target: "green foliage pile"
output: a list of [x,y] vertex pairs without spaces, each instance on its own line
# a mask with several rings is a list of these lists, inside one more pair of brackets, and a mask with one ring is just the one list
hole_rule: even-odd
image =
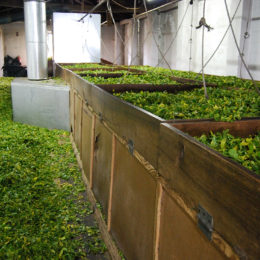
[[254,137],[250,136],[246,138],[235,137],[229,134],[229,130],[225,130],[225,131],[214,134],[211,132],[209,136],[203,135],[199,137],[196,137],[197,140],[216,150],[220,152],[224,155],[228,157],[233,159],[249,169],[253,171],[257,174],[260,174],[260,132],[256,135]]
[[50,130],[12,122],[12,116],[10,92],[10,86],[11,78],[0,78],[0,259],[67,259],[84,258],[87,254],[103,253],[106,248],[100,237],[98,229],[93,223],[89,226],[84,224],[89,219],[92,212],[90,205],[84,198],[84,189],[77,164],[69,138],[69,133],[61,130]]
[[[205,75],[205,80],[206,78],[207,83],[213,83],[220,87],[224,87],[243,88],[254,89],[254,86],[252,81],[239,78],[235,76],[221,76],[209,75]],[[131,68],[134,68],[139,70],[143,70],[149,73],[158,73],[166,76],[174,76],[189,79],[195,80],[202,81],[202,75],[194,72],[181,71],[177,70],[172,70],[164,68],[159,67],[141,66],[131,66]],[[260,86],[260,83],[257,84]]]
[[[149,92],[141,91],[137,93],[133,92],[115,93],[113,94],[122,99],[146,110],[158,116],[167,120],[174,119],[193,119],[212,118],[218,121],[232,121],[239,120],[243,117],[255,117],[260,116],[260,97],[255,90],[253,83],[249,80],[245,80],[232,76],[222,76],[206,75],[205,77],[207,82],[216,84],[217,88],[208,87],[209,100],[204,98],[204,88],[180,92],[176,94],[172,94],[165,92]],[[245,139],[237,138],[232,137],[227,131],[215,135],[211,134],[208,138],[204,135],[197,139],[240,163],[251,170],[259,173],[259,135]],[[119,78],[110,78],[106,79],[99,77],[83,77],[87,80],[95,84],[180,84],[170,79],[170,76],[174,76],[184,78],[202,81],[202,76],[196,73],[172,70],[157,67],[143,66],[130,66],[133,68],[146,71],[146,74],[138,76],[127,74]]]
[[146,110],[158,116],[167,120],[170,119],[190,119],[213,118],[217,121],[232,121],[241,119],[243,117],[250,117],[259,116],[260,110],[260,97],[256,92],[241,88],[237,90],[230,90],[222,88],[208,88],[209,100],[205,100],[203,88],[199,89],[196,89],[189,91],[180,92],[176,94],[172,94],[165,92],[146,92],[142,91],[137,93],[130,92],[118,93],[114,93],[114,95],[122,99]]

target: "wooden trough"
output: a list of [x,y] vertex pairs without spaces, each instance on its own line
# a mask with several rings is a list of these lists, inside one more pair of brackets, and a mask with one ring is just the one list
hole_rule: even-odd
[[110,93],[119,93],[127,91],[136,92],[144,91],[155,92],[162,91],[166,91],[169,93],[176,93],[180,91],[191,90],[196,88],[200,88],[203,86],[196,84],[163,84],[159,85],[153,84],[97,84],[97,86],[106,91]]
[[[61,77],[68,82],[71,88],[70,95],[70,114],[72,138],[79,152],[79,160],[83,170],[83,179],[94,204],[96,199],[102,206],[102,211],[105,221],[99,216],[103,234],[110,250],[113,259],[120,259],[110,238],[112,237],[127,259],[139,260],[192,259],[259,259],[260,253],[260,178],[242,166],[212,150],[182,131],[186,129],[188,123],[190,130],[197,125],[205,125],[205,121],[187,122],[184,129],[177,126],[178,122],[166,121],[146,111],[121,100],[102,89],[90,83],[74,73],[56,64],[56,75]],[[208,122],[206,129],[212,130],[212,122]],[[256,125],[259,130],[259,120]]]

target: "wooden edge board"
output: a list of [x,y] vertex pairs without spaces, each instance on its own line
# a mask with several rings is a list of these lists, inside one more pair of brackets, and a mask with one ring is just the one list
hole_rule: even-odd
[[255,174],[254,172],[243,166],[237,162],[225,156],[219,152],[200,142],[191,136],[187,133],[186,133],[172,125],[168,123],[161,123],[162,128],[163,127],[166,127],[177,133],[183,138],[189,141],[190,143],[195,144],[204,150],[205,150],[209,153],[217,157],[222,160],[226,161],[226,163],[231,164],[232,164],[239,170],[245,174],[251,177],[256,180],[259,184],[260,186],[260,175]]
[[[160,122],[164,121],[163,119],[141,108],[139,108],[105,91],[70,71],[65,69],[60,68],[60,74],[70,85],[83,99],[86,104],[93,108],[97,115],[108,123],[114,131],[123,137],[123,136],[128,140],[132,140],[142,155],[156,167],[157,161],[157,152]],[[146,136],[152,136],[151,142],[146,142]]]
[[[197,218],[195,210],[188,207],[182,198],[175,192],[171,189],[165,179],[161,177],[156,169],[147,161],[142,156],[135,148],[132,154],[146,170],[148,174],[149,174],[157,181],[159,193],[158,200],[158,207],[156,211],[156,216],[159,221],[161,213],[161,203],[160,205],[162,189],[176,202],[196,224]],[[239,258],[234,251],[226,241],[213,229],[212,237],[212,241],[217,248],[226,256],[231,259],[238,260]],[[114,138],[120,142],[128,150],[127,141],[123,139],[115,133],[113,131],[105,121],[101,122],[107,130],[112,134]],[[155,241],[155,260],[158,255],[159,237],[160,223],[156,222],[155,229],[156,234]],[[109,223],[111,221],[108,213],[108,231],[110,230]],[[93,110],[93,116],[97,116]]]
[[175,191],[185,202],[191,208],[197,208],[200,203],[214,218],[214,230],[241,255],[246,254],[250,258],[255,257],[260,254],[260,246],[257,241],[260,234],[260,223],[259,219],[260,211],[260,178],[251,171],[202,144],[186,134],[168,124],[161,124],[161,128],[158,167],[160,175],[164,178],[169,189]]
[[162,203],[163,187],[161,183],[159,182],[157,182],[157,193],[156,191],[157,197],[157,202],[156,215],[155,230],[155,235],[154,256],[154,260],[159,260],[159,255],[160,237],[161,221]]
[[97,222],[103,239],[108,249],[108,251],[112,260],[121,260],[121,256],[119,254],[118,249],[112,237],[108,231],[107,226],[102,216],[102,214],[100,210],[97,206],[97,202],[93,193],[91,189],[90,188],[89,183],[84,172],[81,159],[77,148],[73,139],[72,135],[70,135],[70,137],[75,156],[76,156],[77,162],[82,174],[82,179],[84,183],[86,189],[87,195],[87,197],[91,204],[94,210],[94,216]]
[[[203,82],[199,81],[200,80],[195,80],[186,78],[171,76],[170,77],[170,78],[178,82],[187,83],[199,84],[199,85],[203,86]],[[217,85],[213,83],[207,83],[207,86],[210,87],[217,87]]]
[[192,136],[199,136],[203,134],[208,134],[211,132],[215,133],[217,132],[221,132],[224,130],[229,129],[229,133],[235,136],[244,137],[248,137],[249,135],[253,135],[260,131],[260,119],[255,119],[247,120],[243,119],[245,120],[240,120],[232,122],[227,122],[205,121],[193,121],[180,122],[182,121],[176,122],[169,122],[170,125]]
[[128,91],[137,92],[143,91],[154,92],[161,92],[166,91],[169,93],[177,93],[181,91],[191,91],[195,89],[203,87],[201,85],[197,85],[177,84],[164,84],[160,85],[148,84],[96,84],[98,87],[110,93],[120,93]]
[[97,74],[93,73],[76,73],[80,76],[87,77],[85,76],[94,77],[102,77],[106,79],[109,78],[118,78],[124,76],[124,74],[122,73],[95,73]]
[[117,71],[115,70],[122,71],[127,71],[136,73],[141,74],[145,74],[146,72],[141,70],[125,68],[120,66],[118,67],[113,67],[105,65],[104,67],[98,67],[92,68],[94,67],[78,68],[64,68],[62,69],[67,69],[71,71],[88,71],[86,70],[93,71],[99,70],[110,71]]
[[[165,120],[161,123],[177,124],[178,123],[187,123],[185,122],[189,123],[200,122],[210,121],[210,122],[212,121],[217,122],[213,119],[215,118],[204,118],[200,119],[175,119]],[[260,120],[260,117],[244,117],[239,120],[239,121],[250,120]]]
[[[191,209],[179,195],[179,194],[175,192],[175,191],[168,187],[168,183],[162,178],[159,179],[160,183],[162,183],[162,187],[164,192],[167,193],[170,198],[174,200],[177,204],[191,219],[194,223],[197,223],[198,219],[197,218],[197,213],[195,209]],[[236,254],[232,248],[223,238],[223,237],[214,230],[213,229],[212,236],[212,241],[215,247],[221,252],[229,259],[236,260],[241,260],[237,254]]]

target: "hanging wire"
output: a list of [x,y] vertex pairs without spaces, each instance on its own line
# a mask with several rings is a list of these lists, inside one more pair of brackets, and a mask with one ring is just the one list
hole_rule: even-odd
[[115,21],[111,7],[110,2],[110,0],[107,0],[107,8],[111,16],[112,20],[113,21],[115,30],[124,46],[125,46],[125,43],[121,35],[122,34],[120,34]]
[[[94,54],[93,53],[89,47],[89,44],[88,37],[84,37],[87,36],[83,34],[81,38],[83,41],[84,39],[85,44],[84,46],[91,57],[97,60],[100,60],[100,57],[98,57]],[[91,16],[87,17],[86,17],[81,21],[83,21],[81,25],[82,26],[84,26],[85,21],[86,23],[87,33],[88,31],[89,26],[90,28],[89,23],[90,25],[90,20]],[[100,37],[101,43],[102,44],[103,44],[106,50],[108,50],[103,40],[102,41],[102,37]],[[96,27],[94,26],[93,26],[97,34],[99,34],[99,33]]]
[[[174,37],[171,41],[171,42],[168,47],[163,56],[163,60],[164,59],[166,55],[172,46],[176,39],[181,28],[185,18],[190,5],[190,3],[188,3],[185,10],[184,14],[178,27],[176,33]],[[162,59],[161,59],[156,66],[157,67],[162,61]]]
[[[204,65],[204,69],[206,67],[215,55],[218,50],[220,47],[225,38],[230,27],[230,24],[229,24],[223,36],[218,45],[212,54]],[[240,0],[238,4],[231,20],[231,24],[232,23],[235,17],[239,7],[242,1],[243,0]],[[194,79],[196,80],[200,75],[202,71],[202,68],[197,75],[198,76]]]
[[121,4],[114,0],[111,0],[113,3],[119,6],[124,9],[129,10],[136,10],[141,8],[135,8],[137,7],[131,8],[132,7],[127,7]]
[[[247,19],[246,30],[244,34],[244,39],[243,44],[242,51],[241,51],[244,57],[245,46],[246,44],[246,41],[249,37],[249,25],[251,18],[252,9],[252,5],[253,1],[252,0],[248,0],[250,1],[248,12]],[[242,64],[243,65],[241,62],[240,69],[240,78],[242,78],[242,66],[243,68]]]
[[131,57],[130,66],[132,65],[133,59],[133,49],[135,33],[136,27],[135,29],[136,25],[136,0],[134,0],[134,6],[133,10],[134,8],[133,17],[133,22],[132,26],[133,26],[132,30],[131,49]]
[[[148,38],[151,33],[152,35],[152,30],[151,28],[147,34],[146,33],[144,40],[143,38],[142,44],[144,45]],[[133,60],[137,59],[135,58],[138,57],[138,53],[134,56]],[[137,21],[140,21],[140,19],[137,19]]]
[[189,38],[190,45],[190,49],[189,64],[189,72],[191,72],[192,56],[192,46],[193,36],[192,38],[193,34],[193,17],[194,11],[193,2],[191,3],[190,1],[190,4],[192,4],[191,16],[190,33],[190,40]]
[[[110,2],[111,1],[107,0],[107,8],[111,16],[112,20],[113,21],[116,34],[119,36],[120,40],[122,43],[125,48],[126,46],[126,44],[117,27],[113,14],[112,9],[110,3]],[[136,16],[136,9],[137,11],[136,4],[136,0],[135,0],[134,4],[134,8],[131,8],[134,10],[134,14],[133,15],[135,19]],[[113,63],[115,63],[121,55],[121,53],[119,53],[119,55],[114,59]],[[134,31],[133,31],[130,42],[133,42],[134,35]],[[132,62],[132,58],[130,64],[130,66]],[[128,53],[129,55],[129,51],[128,49]],[[132,56],[132,51],[131,54]],[[132,45],[133,47],[133,44]]]
[[[156,39],[154,33],[152,29],[152,35],[157,48],[160,54],[163,58],[165,62],[171,71],[172,75],[173,73],[171,67],[165,58],[162,52]],[[143,5],[144,3],[146,17],[148,17],[148,23],[149,21],[149,15],[147,7],[146,2],[147,1],[143,0]],[[153,26],[153,18],[152,21],[151,26]]]
[[[114,28],[116,35],[118,35],[120,40],[122,43],[125,49],[126,45],[125,42],[122,37],[117,27],[113,14],[112,9],[110,4],[110,0],[107,0],[107,8],[109,12],[113,22],[114,26]],[[121,52],[113,61],[113,65],[116,62],[121,55]]]
[[228,9],[227,2],[228,1],[224,0],[225,5],[227,14],[229,20],[230,26],[235,43],[237,49],[242,62],[245,67],[245,68],[248,73],[248,74],[250,77],[254,85],[255,89],[260,96],[260,91],[247,65],[244,59],[238,44],[235,34],[233,26],[231,20],[230,14]]
[[[167,49],[165,53],[163,55],[160,48],[158,49],[160,53],[161,53],[162,58],[157,64],[155,67],[159,67],[157,66],[162,62],[163,58],[165,61],[165,56],[168,52],[171,47],[176,39],[178,35],[178,33],[183,23],[185,17],[187,13],[189,5],[191,4],[192,6],[193,2],[194,1],[190,1],[186,8],[186,9],[183,16],[181,20],[181,22],[176,31],[176,33],[170,44]],[[150,13],[150,9],[148,12],[147,9],[146,2],[144,2],[144,6],[146,11],[144,14],[146,14],[146,19],[147,17],[149,22],[150,18],[147,13]],[[143,40],[143,44],[145,43],[148,37],[152,32],[152,29],[151,29],[146,35],[145,39]],[[154,23],[153,18],[151,22],[150,21],[151,27],[152,28],[153,28]],[[160,46],[155,39],[155,44],[157,43],[157,48]],[[137,56],[137,55],[132,59],[134,60]],[[170,67],[172,74],[173,74],[172,70]],[[176,1],[175,3],[179,2],[180,1]],[[153,39],[155,38],[153,34]],[[168,67],[170,66],[168,63]]]
[[[173,73],[171,68],[169,64],[165,58],[165,55],[167,54],[163,54],[156,39],[152,29],[147,33],[147,34],[144,40],[143,39],[143,43],[147,40],[148,36],[152,33],[153,38],[157,48],[162,57],[170,69],[172,73]],[[144,8],[145,6],[145,11],[144,13],[148,19],[148,22],[150,22],[149,15],[148,16],[149,12],[147,9],[146,3],[145,0],[143,0]],[[132,59],[131,57],[131,61],[130,65],[135,60],[138,55],[137,53]],[[187,12],[187,8],[184,15],[183,19],[182,17],[182,23]],[[152,18],[151,24],[152,28],[154,23],[154,22]],[[178,27],[176,34],[177,34],[179,32],[180,26]],[[118,55],[118,57],[114,60],[117,60],[120,55]],[[110,8],[109,12],[111,13],[112,11]],[[122,41],[125,47],[125,42]],[[173,43],[175,39],[174,39],[172,42]],[[178,2],[180,1],[176,1],[176,3]],[[170,48],[168,48],[167,53],[169,49]],[[123,38],[121,37],[120,37],[121,39]],[[161,59],[160,63],[162,61]],[[159,64],[155,65],[158,66],[158,65]],[[118,30],[117,31],[119,34]],[[175,38],[178,36],[176,35],[176,37]],[[134,7],[133,9],[135,9]],[[112,14],[111,16],[113,16]],[[187,6],[188,8],[188,5]],[[135,29],[135,26],[134,27]]]
[[93,7],[90,11],[80,18],[78,21],[79,22],[83,21],[84,19],[85,18],[90,14],[93,12],[104,3],[107,1],[105,0],[101,0],[97,5]]
[[[203,81],[204,93],[206,99],[210,98],[208,96],[206,84],[205,80],[204,69],[204,34],[205,28],[203,25],[202,32],[202,61],[201,59],[202,63],[201,61],[202,65],[202,77]],[[205,14],[206,0],[204,0],[203,9],[203,16],[205,19]]]
[[[126,46],[126,44],[117,27],[113,14],[112,9],[110,4],[110,0],[107,0],[107,8],[109,12],[113,22],[116,34],[118,35],[120,40],[122,43],[125,48]],[[135,8],[131,8],[134,10],[134,18],[136,15],[136,9],[137,11],[136,4],[136,0],[135,0],[134,7]],[[114,59],[113,63],[115,63],[121,55],[121,53]],[[129,41],[132,41],[134,35],[133,34],[132,32],[132,39]],[[129,50],[128,53],[129,55]]]

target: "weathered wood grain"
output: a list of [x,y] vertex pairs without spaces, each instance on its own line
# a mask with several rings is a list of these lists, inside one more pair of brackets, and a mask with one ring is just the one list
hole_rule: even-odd
[[103,213],[107,216],[108,208],[109,190],[110,186],[110,180],[111,162],[112,156],[111,152],[112,150],[112,135],[102,124],[99,120],[96,120],[95,129],[95,137],[93,165],[93,178],[92,176],[93,183],[92,188],[97,200],[99,201],[103,209]]
[[74,124],[74,130],[75,142],[77,146],[81,153],[81,130],[82,112],[82,102],[81,98],[77,95],[75,95],[74,98],[75,105],[74,106],[74,119],[75,117]]
[[159,242],[158,255],[158,259],[165,259],[170,260],[181,259],[204,260],[214,259],[215,260],[226,259],[226,257],[222,254],[215,248],[213,243],[208,240],[197,227],[197,226],[176,203],[164,190],[162,196],[161,217]]
[[245,255],[250,259],[258,259],[260,255],[260,246],[259,242],[260,234],[260,179],[255,176],[248,170],[234,162],[224,157],[207,147],[199,143],[194,139],[175,128],[167,124],[161,124],[159,160],[159,172],[165,179],[169,187],[179,194],[190,208],[196,208],[200,204],[214,217],[214,230],[222,236],[241,256]]
[[[190,79],[179,77],[174,76],[170,76],[170,78],[178,82],[185,83],[196,84],[202,86],[203,86],[203,82],[201,81]],[[212,83],[207,83],[207,86],[210,87],[217,87],[217,85]]]
[[166,91],[169,93],[176,93],[180,91],[186,91],[191,90],[203,87],[200,85],[192,84],[164,84],[160,85],[152,84],[97,84],[97,86],[110,93],[119,93],[128,91],[137,92],[143,91],[156,92],[161,91]]
[[81,160],[80,155],[76,147],[74,140],[73,139],[71,135],[71,140],[73,148],[75,154],[80,168],[82,173],[82,177],[85,187],[86,187],[87,197],[91,204],[94,210],[94,216],[96,220],[100,230],[102,237],[103,238],[109,252],[110,256],[112,260],[121,260],[121,257],[118,250],[117,246],[114,241],[107,229],[107,227],[102,215],[101,211],[96,207],[97,203],[97,202],[93,193],[91,189],[90,188],[90,184],[87,178],[86,179],[86,174],[83,169]]
[[[162,177],[164,187],[178,195],[190,212],[200,204],[214,217],[214,238],[221,237],[243,259],[258,259],[260,255],[259,245],[260,231],[260,178],[245,168],[213,151],[169,124],[161,124],[163,120],[141,109],[135,107],[115,97],[103,90],[86,81],[70,71],[61,69],[60,74],[94,111],[97,115],[97,120],[104,121],[116,135],[126,141],[132,140],[135,150],[157,170]],[[133,162],[133,157],[128,158],[125,154],[126,150],[117,141],[113,180],[114,180],[111,204],[111,229],[117,240],[133,259],[150,257],[149,253],[138,246],[143,244],[138,239],[146,237],[147,231],[160,247],[161,239],[155,239],[154,233],[149,233],[150,228],[142,230],[134,221],[127,217],[131,214],[122,202],[130,202],[131,208],[139,210],[139,202],[136,198],[135,192],[140,195],[139,200],[147,197],[140,184],[148,182],[151,188],[150,195],[156,194],[149,178],[144,178],[144,173],[150,175],[145,169],[144,165],[138,166]],[[132,230],[121,231],[122,227],[128,225],[141,232],[140,237],[136,238],[139,244],[136,246]],[[139,220],[145,225],[151,221],[144,212],[140,209],[146,221]],[[130,234],[129,244],[125,241],[129,232]],[[155,216],[155,207],[150,215]],[[147,205],[152,205],[150,200]],[[161,252],[158,251],[158,259]],[[115,200],[117,197],[122,200]],[[135,247],[137,251],[131,249]]]
[[91,159],[92,153],[91,155],[92,136],[92,115],[85,105],[83,106],[82,125],[82,153],[81,155],[83,166],[84,171],[89,182],[90,178],[90,171]]
[[186,120],[184,123],[183,120],[175,121],[168,121],[169,124],[174,127],[192,136],[199,136],[203,134],[209,135],[211,131],[212,132],[214,133],[218,132],[222,132],[224,130],[229,129],[229,133],[235,136],[244,137],[248,137],[249,135],[253,135],[257,134],[258,131],[260,131],[260,118],[254,118],[250,119],[246,119],[232,122],[219,122],[204,120]]
[[117,141],[116,146],[114,172],[114,180],[112,198],[111,221],[111,233],[112,233],[127,259],[143,260],[146,259],[153,259],[154,251],[154,228],[156,209],[156,189],[157,185],[155,180],[151,176],[144,168],[129,152],[126,147]]
[[69,110],[70,108],[70,130],[73,134],[74,130],[74,90],[72,89],[70,89],[69,102],[70,106]]
[[[114,96],[83,79],[71,71],[65,69],[61,69],[61,73],[59,75],[69,83],[72,87],[95,112],[100,115],[103,119],[116,133],[127,141],[132,140],[135,147],[144,158],[148,161],[157,169],[158,155],[157,157],[158,149],[159,131],[160,123],[164,120],[140,108],[138,108]],[[150,141],[146,141],[148,137]]]

